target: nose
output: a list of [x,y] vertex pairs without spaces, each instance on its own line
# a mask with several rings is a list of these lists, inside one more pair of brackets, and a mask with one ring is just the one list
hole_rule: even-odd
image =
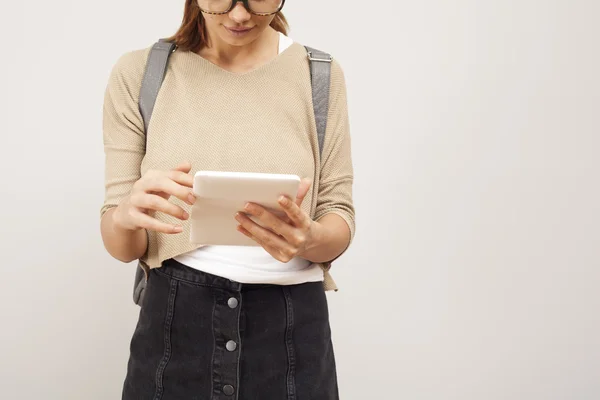
[[243,3],[244,2],[238,1],[236,5],[234,7],[229,13],[229,18],[236,22],[236,23],[240,24],[247,21],[251,19],[251,15],[245,7]]

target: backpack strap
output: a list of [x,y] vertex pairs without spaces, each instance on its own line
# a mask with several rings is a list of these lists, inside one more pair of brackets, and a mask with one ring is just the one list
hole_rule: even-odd
[[139,101],[139,106],[143,121],[146,133],[147,133],[150,120],[156,100],[159,91],[165,76],[170,55],[174,52],[177,46],[174,43],[168,42],[164,39],[160,39],[157,43],[154,44],[149,54],[144,75],[142,82]]
[[[150,51],[146,65],[145,72],[142,81],[138,105],[144,124],[144,130],[147,136],[149,124],[158,93],[163,82],[166,72],[170,56],[174,52],[177,47],[174,43],[169,42],[164,39],[161,39],[155,43]],[[146,273],[140,260],[136,269],[133,292],[133,300],[135,304],[140,305],[146,287],[147,279]]]
[[317,130],[320,156],[322,155],[324,141],[327,123],[329,99],[332,56],[324,52],[305,46],[310,63],[310,67],[312,90],[313,106]]

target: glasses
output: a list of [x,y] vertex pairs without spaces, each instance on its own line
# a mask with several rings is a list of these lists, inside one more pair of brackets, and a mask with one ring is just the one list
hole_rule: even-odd
[[262,16],[269,16],[278,13],[283,7],[285,0],[198,0],[199,7],[204,13],[216,15],[229,13],[237,4],[238,2],[242,2],[247,11],[255,15]]

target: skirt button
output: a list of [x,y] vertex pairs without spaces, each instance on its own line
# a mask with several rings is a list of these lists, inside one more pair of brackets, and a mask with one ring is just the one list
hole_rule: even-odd
[[238,305],[239,303],[237,299],[233,297],[228,300],[228,305],[231,309],[235,309]]
[[223,388],[223,393],[228,396],[230,396],[234,394],[234,387],[230,385],[225,385]]
[[230,352],[231,352],[235,351],[237,347],[237,343],[231,340],[226,343],[226,349]]

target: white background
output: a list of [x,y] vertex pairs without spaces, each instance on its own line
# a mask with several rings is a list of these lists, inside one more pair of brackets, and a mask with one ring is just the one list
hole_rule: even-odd
[[[295,41],[331,52],[341,63],[347,78],[353,146],[357,234],[353,246],[333,267],[341,291],[328,295],[342,400],[479,400],[591,400],[600,398],[600,161],[600,109],[599,2],[595,0],[455,0],[335,2],[288,0],[285,8]],[[182,19],[183,1],[130,0],[78,1],[2,1],[0,15],[1,51],[0,192],[1,275],[0,384],[3,399],[100,400],[119,399],[138,309],[130,298],[135,265],[120,264],[104,251],[99,233],[99,212],[103,197],[102,100],[110,69],[123,52],[149,46],[158,38],[173,34]]]

